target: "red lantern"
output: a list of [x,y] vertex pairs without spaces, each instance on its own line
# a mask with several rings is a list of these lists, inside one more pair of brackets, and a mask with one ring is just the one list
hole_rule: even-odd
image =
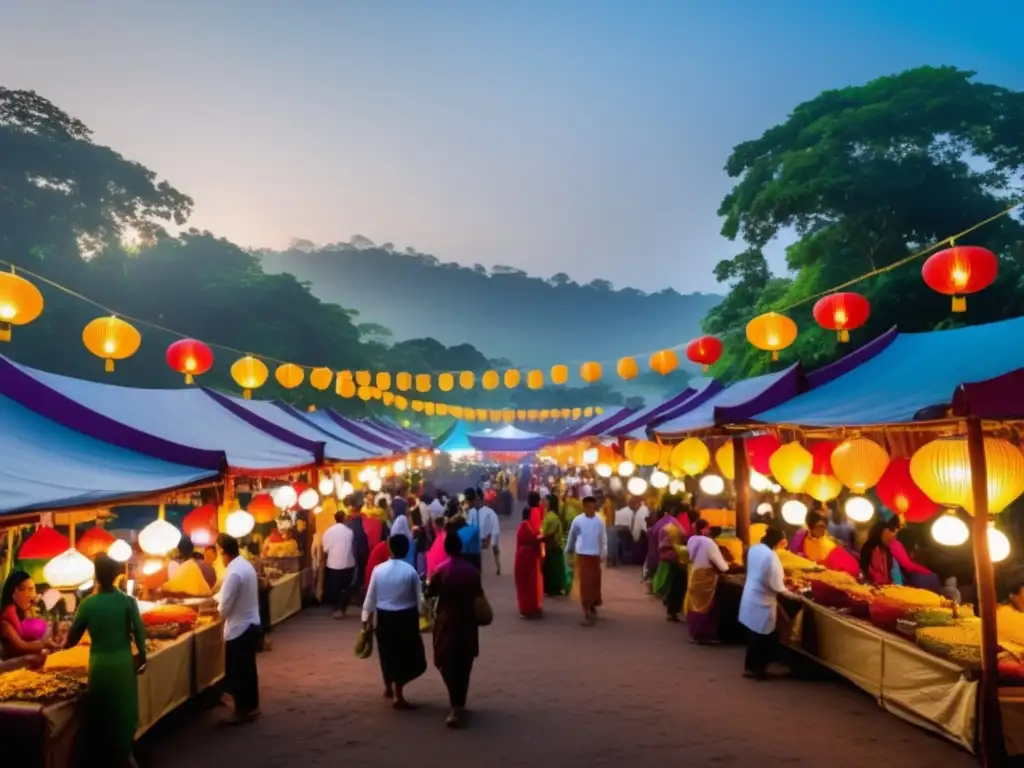
[[102,527],[94,526],[77,539],[76,544],[76,549],[88,558],[93,559],[97,554],[106,553],[110,546],[117,539]]
[[692,362],[701,364],[705,371],[720,359],[723,349],[722,341],[715,336],[705,335],[690,341],[686,348],[686,356]]
[[767,476],[771,475],[771,470],[769,462],[771,455],[781,447],[781,443],[774,434],[766,434],[747,439],[745,445],[750,467],[761,474]]
[[201,375],[206,372],[212,367],[214,360],[213,352],[207,345],[200,341],[186,338],[177,341],[168,346],[166,353],[166,360],[169,366],[177,372],[184,375],[186,384],[192,384],[195,376]]
[[217,520],[218,512],[216,505],[209,504],[195,508],[185,516],[182,522],[182,531],[192,542],[195,546],[204,547],[213,544],[218,530]]
[[992,251],[978,246],[955,246],[938,252],[927,259],[922,268],[922,275],[926,284],[936,292],[952,296],[952,312],[966,312],[966,295],[978,292],[992,284],[996,278],[998,271],[998,259]]
[[849,292],[841,292],[828,295],[818,300],[813,307],[813,316],[816,322],[825,329],[837,332],[839,342],[849,342],[849,332],[864,325],[870,315],[870,302],[863,296],[857,293]]
[[900,515],[908,522],[925,522],[932,518],[939,509],[939,505],[932,501],[915,483],[910,473],[910,458],[903,457],[892,459],[874,489],[878,497],[887,507]]
[[832,454],[839,444],[838,442],[826,441],[820,441],[809,446],[809,450],[812,455],[812,474],[819,475],[831,475],[833,472],[831,462],[831,458]]
[[21,546],[18,552],[18,558],[22,560],[49,560],[66,551],[70,546],[69,539],[49,526],[41,525],[35,531]]
[[279,512],[272,498],[269,493],[261,493],[253,496],[245,510],[254,518],[255,523],[262,524],[273,522],[277,517]]

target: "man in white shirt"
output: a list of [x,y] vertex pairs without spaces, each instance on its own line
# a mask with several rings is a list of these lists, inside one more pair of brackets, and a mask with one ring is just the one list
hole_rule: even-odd
[[355,576],[356,562],[353,545],[354,541],[354,532],[345,524],[345,514],[339,510],[335,515],[335,523],[325,530],[321,539],[321,546],[325,559],[324,591],[327,598],[333,605],[335,609],[332,615],[333,619],[340,619],[345,617]]
[[216,544],[218,554],[225,567],[225,574],[219,595],[220,613],[224,621],[225,653],[225,684],[234,701],[234,714],[225,720],[226,724],[241,724],[259,716],[259,688],[256,656],[262,637],[260,626],[258,577],[254,568],[246,559],[239,556],[239,545],[236,539],[223,533],[218,536]]
[[597,504],[595,497],[585,497],[583,501],[583,514],[574,518],[571,524],[565,550],[566,554],[574,557],[579,582],[581,603],[584,614],[583,626],[591,626],[597,618],[597,608],[602,604],[601,595],[601,561],[606,558],[608,549],[607,532],[605,524],[596,516]]
[[481,543],[481,550],[486,552],[489,548],[493,553],[497,575],[501,575],[501,568],[499,542],[500,536],[500,523],[497,513],[489,506],[482,504],[477,509],[477,517],[480,529]]
[[609,551],[608,562],[609,566],[618,565],[627,561],[631,556],[632,546],[634,539],[634,522],[637,511],[641,505],[641,498],[633,496],[628,499],[628,504],[616,511],[612,522],[612,537],[609,543]]
[[632,536],[634,541],[640,541],[648,529],[649,510],[641,497],[636,497],[637,505],[633,519]]
[[741,597],[738,619],[741,624],[748,630],[744,677],[763,680],[770,662],[774,660],[778,642],[777,621],[777,595],[786,592],[783,567],[776,552],[786,543],[786,536],[780,529],[769,527],[760,544],[751,546],[747,554],[747,576]]
[[430,519],[434,521],[438,520],[444,517],[445,513],[445,505],[437,498],[432,498],[428,505],[428,511]]

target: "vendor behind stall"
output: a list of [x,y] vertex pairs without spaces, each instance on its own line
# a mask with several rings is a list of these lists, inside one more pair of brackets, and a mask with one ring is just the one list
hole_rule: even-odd
[[48,635],[49,626],[47,621],[36,616],[38,598],[35,585],[28,573],[24,571],[14,571],[8,577],[0,594],[0,651],[3,659],[11,659],[25,656],[32,656],[55,649],[56,645]]

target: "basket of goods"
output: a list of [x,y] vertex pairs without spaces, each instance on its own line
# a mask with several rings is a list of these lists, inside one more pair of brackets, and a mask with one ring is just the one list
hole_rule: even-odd
[[212,596],[212,590],[199,565],[195,560],[190,559],[180,565],[172,577],[162,585],[161,592],[165,595],[171,595],[194,598],[208,598]]
[[912,611],[909,617],[921,627],[951,626],[956,622],[952,608],[938,607],[928,607],[919,609]]
[[866,619],[870,619],[870,607],[871,603],[875,597],[873,590],[869,587],[865,585],[855,583],[842,587],[849,601],[849,608],[852,615],[861,618]]
[[981,637],[980,622],[960,621],[950,626],[920,628],[917,632],[916,639],[919,646],[931,654],[953,661],[971,669],[980,669],[982,660]]
[[881,596],[871,601],[869,608],[869,618],[874,625],[882,629],[892,632],[898,632],[898,621],[906,617],[911,606],[904,602]]
[[848,608],[850,603],[850,589],[859,586],[854,578],[843,572],[825,570],[806,574],[805,578],[810,583],[812,600],[817,603],[825,606],[840,609]]
[[892,599],[912,606],[929,607],[945,607],[949,606],[949,601],[938,594],[928,590],[898,585],[886,585],[878,588],[878,593],[883,597]]
[[[148,610],[142,614],[143,623],[147,629],[147,635],[152,637],[160,635],[168,630],[168,625],[173,625],[176,629],[176,633],[171,636],[176,636],[191,630],[195,627],[198,617],[197,611],[186,606],[176,605],[158,605]],[[153,628],[159,635],[150,635],[149,628]]]
[[48,704],[71,699],[83,692],[86,686],[85,681],[72,676],[61,674],[42,673],[24,669],[20,669],[0,675],[0,702],[31,702],[41,704]]

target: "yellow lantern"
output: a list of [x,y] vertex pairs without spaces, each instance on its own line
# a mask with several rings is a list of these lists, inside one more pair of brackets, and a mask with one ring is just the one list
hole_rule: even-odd
[[[936,503],[951,506],[961,506],[970,513],[974,513],[971,468],[966,438],[940,438],[927,443],[915,453],[910,462],[910,473],[915,483]],[[994,514],[1002,511],[1024,492],[1024,454],[1009,442],[1000,438],[986,437],[984,443],[987,472],[987,484],[989,512]]]
[[431,374],[417,374],[415,378],[415,390],[420,393],[425,393],[431,390]]
[[571,415],[572,419],[577,420],[581,418],[582,412],[582,408],[574,408]]
[[253,389],[261,387],[266,381],[269,375],[269,371],[266,365],[259,359],[250,355],[247,355],[234,362],[231,367],[230,372],[233,379],[243,390],[243,398],[251,399]]
[[473,390],[475,383],[475,374],[471,371],[464,371],[459,374],[459,387],[466,390]]
[[400,391],[404,392],[410,390],[412,386],[412,375],[406,372],[401,372],[396,375],[396,388]]
[[677,369],[679,364],[677,355],[672,349],[667,349],[656,352],[651,355],[649,363],[651,370],[662,375],[666,375]]
[[449,392],[454,389],[455,381],[454,375],[448,371],[444,373],[440,373],[437,378],[438,389],[443,392]]
[[488,411],[488,420],[492,422],[497,422],[502,420],[502,410],[490,409]]
[[541,409],[540,411],[539,418],[542,422],[550,418],[551,413],[549,409]]
[[527,420],[531,421],[535,421],[539,419],[539,409],[527,409]]
[[560,417],[564,420],[570,418],[571,414],[571,408],[563,408],[560,412]]
[[424,403],[419,400],[413,400],[411,403],[411,409],[415,412],[423,412],[424,408]]
[[657,464],[659,460],[661,452],[661,448],[657,443],[647,440],[639,440],[633,447],[629,458],[636,464],[640,466],[653,466]]
[[519,409],[516,413],[516,418],[520,421],[526,420],[527,416],[527,411],[523,409]]
[[519,371],[513,369],[505,371],[504,376],[504,386],[510,390],[519,386],[521,379],[521,375]]
[[709,449],[699,438],[691,437],[681,442],[673,448],[670,458],[670,462],[673,469],[692,476],[696,476],[702,473],[709,466],[711,457]]
[[801,491],[811,474],[813,467],[813,455],[799,443],[794,441],[782,446],[772,453],[769,459],[769,465],[772,474],[780,485],[792,493],[797,493]]
[[425,402],[423,411],[426,416],[431,416],[435,415],[436,409],[434,402]]
[[394,402],[394,407],[398,410],[405,410],[408,406],[408,401],[406,397],[400,395],[396,395]]
[[567,383],[569,374],[568,366],[559,364],[552,367],[550,371],[550,377],[553,384],[558,385],[563,385]]
[[391,390],[392,378],[390,373],[386,372],[377,372],[375,379],[375,384],[378,389],[383,390]]
[[637,363],[635,359],[631,357],[622,357],[617,364],[617,373],[619,377],[625,380],[631,380],[637,377],[639,372]]
[[802,491],[814,499],[822,503],[825,503],[838,497],[844,485],[834,476],[827,474],[811,474],[804,485]]
[[435,412],[437,416],[447,416],[449,413],[449,406],[444,403],[435,403]]
[[718,448],[715,453],[715,462],[721,475],[727,479],[731,480],[735,479],[735,456],[733,442],[730,440]]
[[455,405],[451,405],[448,409],[450,415],[458,419],[462,418],[464,414],[464,409],[460,406]]
[[500,377],[497,371],[492,370],[488,370],[481,376],[481,384],[485,390],[496,390],[500,384]]
[[324,391],[328,389],[334,379],[334,373],[330,368],[320,367],[311,371],[309,379],[310,385],[317,390]]
[[544,385],[544,375],[542,371],[538,370],[530,370],[527,375],[527,386],[531,389],[541,389]]
[[583,416],[588,419],[593,417],[594,411],[593,407],[585,407]]
[[383,393],[383,391],[376,387],[370,387],[372,399],[381,400]]
[[301,385],[305,377],[303,368],[293,363],[286,363],[278,366],[275,370],[275,378],[279,385],[286,389],[293,389]]
[[486,421],[488,418],[488,410],[483,408],[477,408],[476,413],[477,421]]
[[359,386],[357,390],[357,395],[360,400],[367,402],[372,398],[372,388],[368,386]]
[[382,404],[388,407],[392,406],[394,402],[395,398],[395,394],[390,391],[384,391],[381,396]]
[[583,381],[587,383],[593,383],[599,380],[602,375],[602,367],[600,363],[591,361],[582,364],[580,368],[580,376]]
[[746,326],[746,335],[748,340],[754,347],[772,353],[772,360],[779,360],[779,351],[790,347],[796,339],[798,331],[796,324],[791,318],[774,312],[768,312],[752,319]]
[[11,327],[15,325],[25,325],[37,319],[43,310],[44,304],[43,296],[33,283],[15,274],[12,267],[11,272],[0,272],[0,342],[9,342],[11,338]]
[[473,408],[467,407],[463,409],[463,417],[466,421],[471,422],[476,421],[476,410]]
[[513,409],[504,409],[502,412],[502,420],[507,423],[513,423],[516,419],[516,411]]
[[370,372],[365,370],[356,371],[355,380],[358,387],[368,387],[372,385],[372,377]]
[[357,392],[357,389],[354,380],[350,378],[339,378],[336,381],[336,393],[341,397],[349,399],[355,396]]
[[858,494],[862,494],[876,485],[884,473],[890,461],[890,457],[884,448],[870,439],[859,437],[845,440],[831,454],[831,463],[834,476],[846,486]]
[[126,359],[138,352],[142,339],[139,331],[130,324],[114,316],[95,319],[87,324],[83,331],[82,337],[83,343],[87,350],[105,361],[105,372],[114,372],[114,361]]

